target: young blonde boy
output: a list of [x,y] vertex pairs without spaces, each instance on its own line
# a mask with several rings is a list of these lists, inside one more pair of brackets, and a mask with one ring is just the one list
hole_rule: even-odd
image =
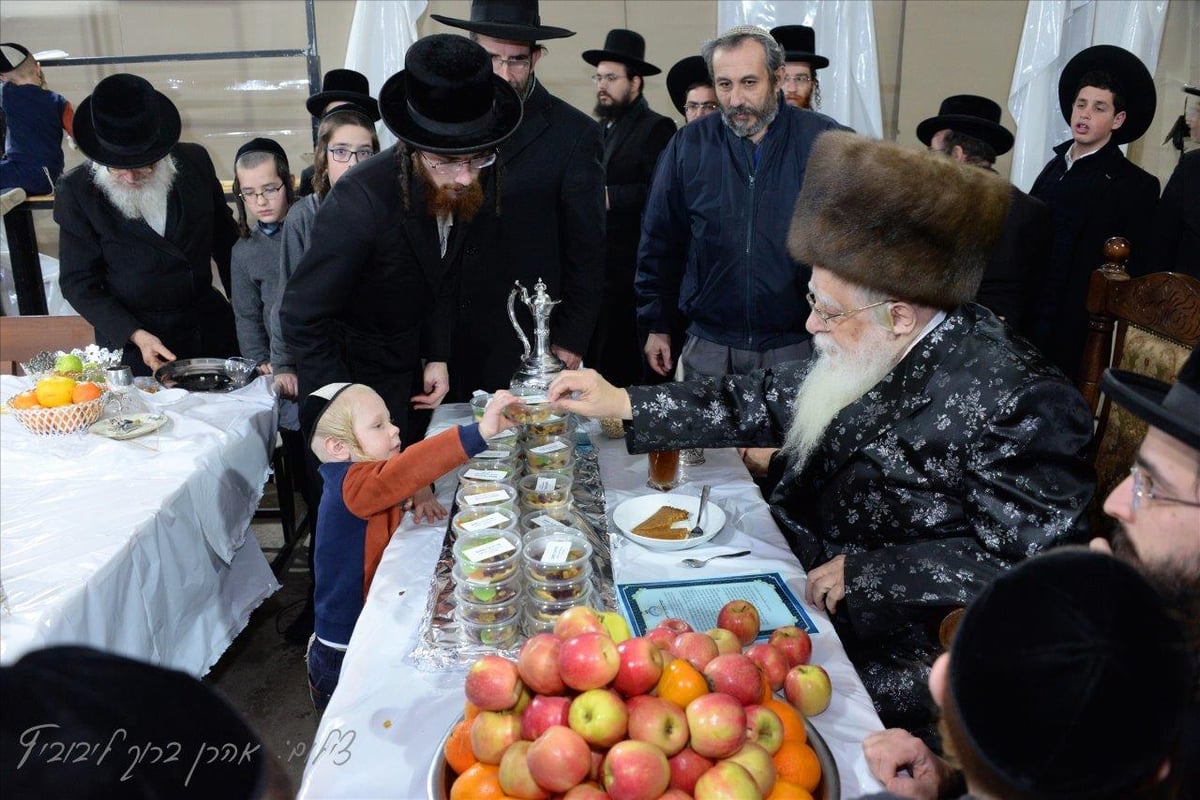
[[26,48],[16,43],[0,43],[0,108],[5,120],[4,154],[0,161],[0,192],[20,188],[28,195],[50,194],[63,170],[62,134],[64,130],[71,136],[74,111],[70,103],[59,94],[47,89],[41,67]]
[[399,429],[391,421],[384,400],[373,390],[361,384],[337,383],[324,386],[306,398],[301,413],[302,427],[319,462],[323,484],[314,557],[315,629],[307,656],[310,690],[315,707],[323,710],[336,687],[344,654],[382,554],[403,516],[402,501],[486,448],[485,441],[511,425],[500,412],[517,399],[505,391],[497,392],[479,423],[455,427],[401,450]]

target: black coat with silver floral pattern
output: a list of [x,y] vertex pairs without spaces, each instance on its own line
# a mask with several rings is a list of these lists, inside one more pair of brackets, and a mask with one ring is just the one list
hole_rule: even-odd
[[[806,465],[788,462],[769,499],[775,516],[801,563],[809,570],[844,554],[846,595],[835,616],[835,626],[886,724],[919,728],[931,719],[924,678],[939,647],[930,632],[950,608],[966,604],[998,573],[1026,557],[1053,546],[1087,539],[1085,508],[1096,487],[1086,452],[1092,431],[1091,415],[1078,391],[1024,340],[1014,337],[994,315],[979,305],[967,304],[948,315],[879,384],[837,414]],[[632,453],[671,447],[777,446],[786,435],[795,394],[810,364],[797,362],[743,376],[631,389],[633,421],[627,442]]]

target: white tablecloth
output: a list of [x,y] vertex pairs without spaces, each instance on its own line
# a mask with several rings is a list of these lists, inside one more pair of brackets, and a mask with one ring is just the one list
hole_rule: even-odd
[[[299,797],[312,800],[328,798],[394,798],[408,800],[426,796],[425,779],[443,736],[462,712],[464,669],[422,672],[407,658],[417,644],[431,580],[446,526],[414,526],[407,517],[384,554],[346,654],[339,683],[314,739]],[[655,553],[619,538],[612,557],[618,582],[639,582],[653,579],[779,572],[797,596],[803,598],[804,574],[784,541],[760,493],[732,450],[708,451],[705,465],[685,468],[691,480],[677,491],[698,495],[701,483],[713,484],[712,497],[729,516],[725,528],[713,541],[688,553],[698,555],[752,548],[753,556],[713,562],[701,572],[675,566],[681,555]],[[869,698],[824,613],[806,609],[822,631],[814,639],[813,661],[828,669],[836,691],[829,709],[812,719],[838,763],[844,798],[882,790],[869,772],[860,746],[864,736],[882,727]],[[623,442],[592,435],[598,449],[610,523],[613,508],[626,498],[646,492],[647,458],[628,456]],[[470,421],[467,405],[449,405],[435,412],[430,435],[453,423]],[[437,481],[438,497],[448,508],[457,481],[453,474]]]
[[[279,587],[254,536],[246,534],[268,472],[268,449],[276,428],[276,403],[265,378],[230,394],[191,394],[169,405],[139,391],[146,404],[170,418],[161,430],[131,441],[116,441],[93,435],[42,438],[28,433],[8,413],[0,418],[0,661],[8,665],[30,650],[56,644],[85,644],[203,676],[247,623],[251,611]],[[0,377],[0,402],[29,386],[27,378]]]

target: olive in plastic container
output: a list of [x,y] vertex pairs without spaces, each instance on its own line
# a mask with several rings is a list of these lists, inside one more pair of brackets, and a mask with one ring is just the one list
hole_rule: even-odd
[[462,510],[487,508],[491,509],[500,508],[510,511],[516,511],[517,491],[510,485],[498,483],[470,483],[460,485],[456,498],[457,506]]
[[464,577],[477,584],[503,582],[517,573],[522,540],[514,531],[490,528],[477,531],[460,533],[454,542],[453,551],[455,561]]

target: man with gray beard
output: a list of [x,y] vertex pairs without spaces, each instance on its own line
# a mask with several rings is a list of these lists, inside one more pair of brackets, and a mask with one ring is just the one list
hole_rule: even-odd
[[842,132],[829,132],[815,143],[787,242],[793,258],[813,265],[807,288],[807,329],[814,337],[816,356],[743,375],[617,391],[591,372],[565,372],[549,389],[559,407],[591,416],[631,418],[627,444],[632,452],[699,447],[783,445],[780,479],[768,498],[776,520],[807,573],[806,601],[828,612],[885,725],[906,727],[934,740],[934,708],[926,687],[929,668],[940,649],[936,629],[949,609],[966,605],[995,575],[1038,551],[1087,537],[1085,509],[1096,487],[1086,451],[1092,434],[1091,416],[1078,391],[1025,341],[1015,337],[990,311],[971,302],[1008,208],[1010,188],[1000,177],[946,159]]
[[98,345],[123,351],[123,361],[137,375],[146,375],[175,358],[224,357],[239,355],[231,304],[213,287],[212,264],[214,260],[227,295],[230,287],[230,253],[238,234],[208,153],[198,145],[178,142],[182,123],[173,102],[138,75],[116,74],[101,80],[76,113],[75,140],[89,161],[64,175],[57,186],[54,217],[60,228],[60,286],[66,300],[96,329]]

